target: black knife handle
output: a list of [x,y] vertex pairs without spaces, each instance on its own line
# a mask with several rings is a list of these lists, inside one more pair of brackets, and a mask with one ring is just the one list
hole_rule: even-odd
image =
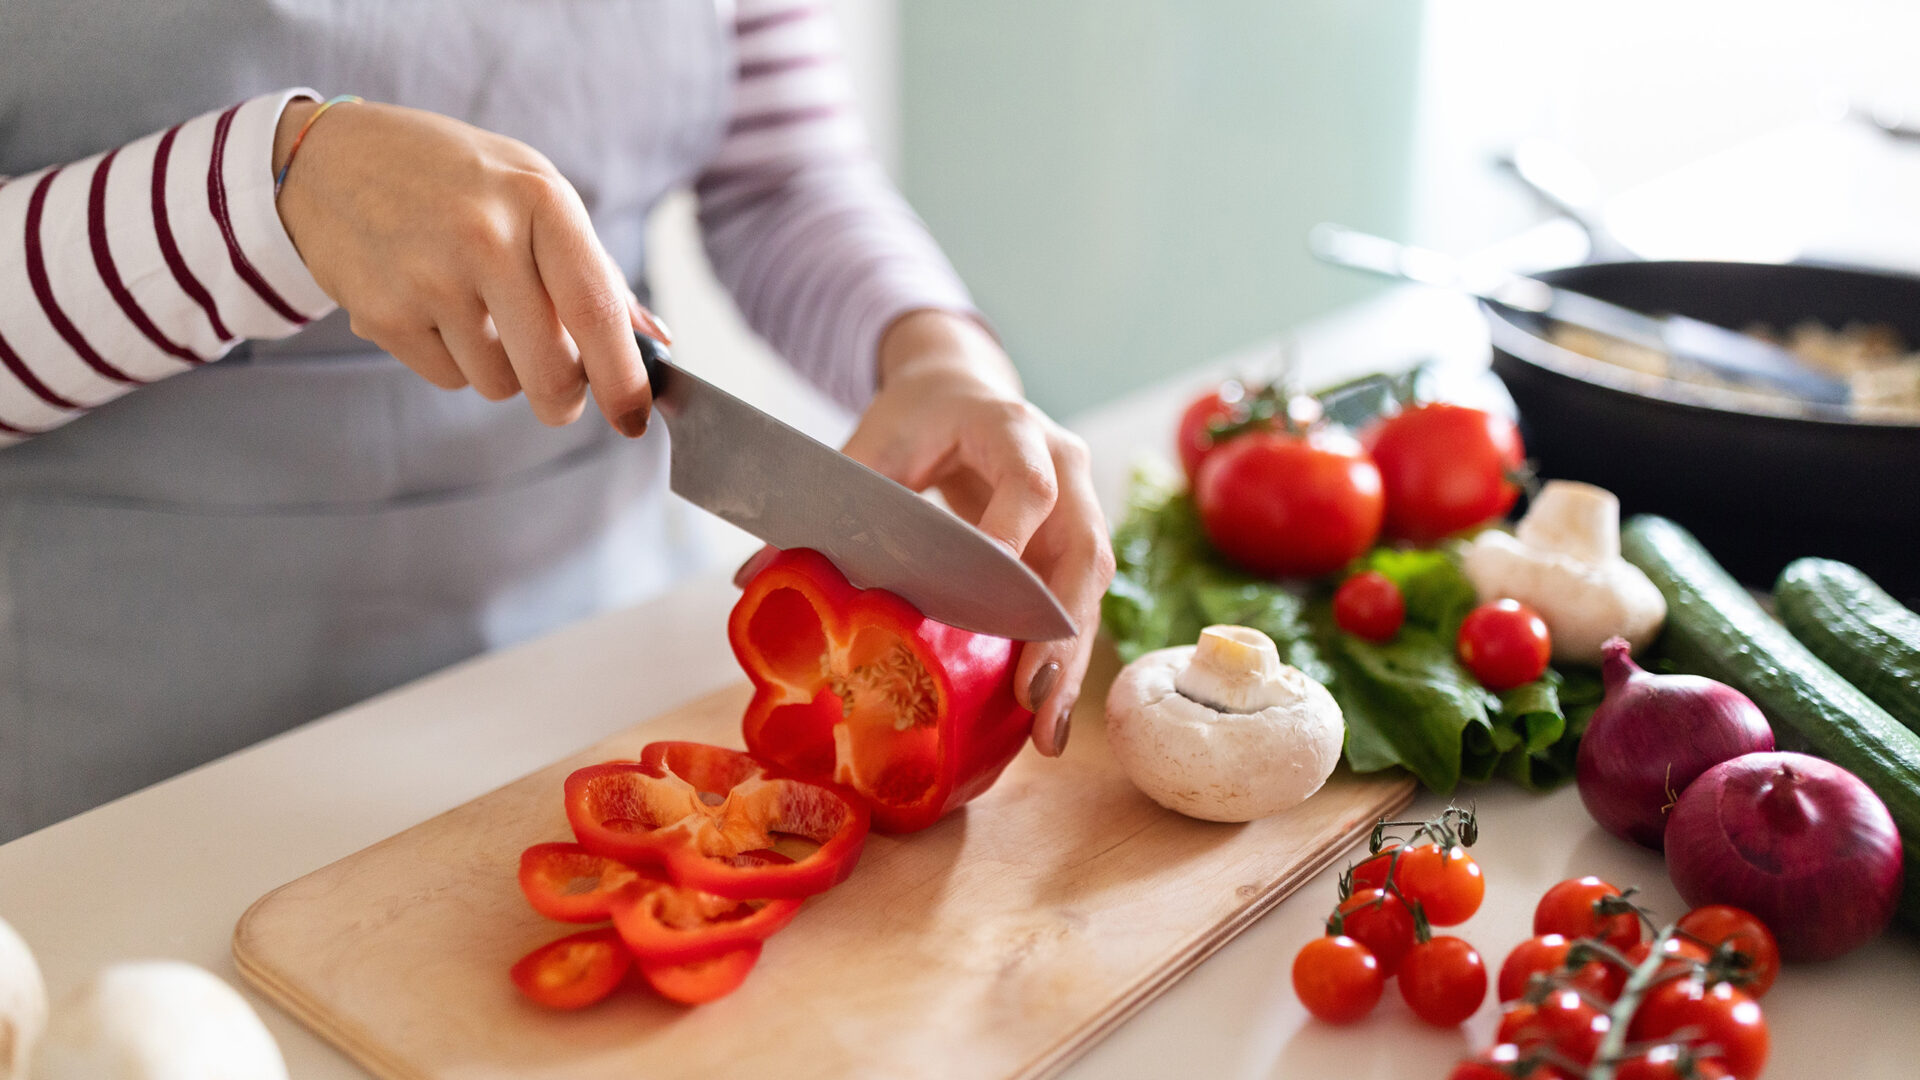
[[635,331],[635,338],[646,369],[648,380],[656,392],[664,385],[665,375],[660,365],[671,357],[666,346],[655,339],[643,333]]

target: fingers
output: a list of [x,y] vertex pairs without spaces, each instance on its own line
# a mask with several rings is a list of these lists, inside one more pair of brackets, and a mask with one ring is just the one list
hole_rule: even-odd
[[1101,600],[1114,573],[1114,559],[1104,517],[1094,493],[1085,446],[1077,437],[1058,430],[1048,439],[1060,491],[1051,514],[1035,535],[1027,556],[1074,620],[1080,632],[1074,639],[1026,644],[1015,671],[1016,696],[1036,712],[1032,738],[1036,749],[1045,756],[1058,756],[1067,746],[1072,710],[1077,702],[1099,627]]
[[520,392],[521,385],[490,317],[477,296],[469,302],[442,316],[439,334],[458,366],[464,381],[489,400],[503,401]]
[[431,327],[398,335],[389,335],[386,340],[375,342],[413,371],[438,387],[449,390],[456,390],[467,386],[469,382],[462,369],[451,354],[441,335]]
[[[532,247],[537,276],[551,300],[550,312],[577,349],[577,389],[583,401],[587,383],[593,386],[595,399],[610,424],[631,438],[646,430],[653,400],[642,359],[631,333],[635,319],[628,289],[600,248],[584,209],[570,192],[556,189],[552,196],[536,204],[532,233]],[[664,328],[652,325],[664,341]]]
[[1009,403],[999,419],[963,446],[963,454],[993,489],[977,523],[982,532],[1008,546],[1017,555],[1023,553],[1032,537],[1053,511],[1061,488],[1047,434],[1048,423],[1035,423],[1033,409],[1023,402]]

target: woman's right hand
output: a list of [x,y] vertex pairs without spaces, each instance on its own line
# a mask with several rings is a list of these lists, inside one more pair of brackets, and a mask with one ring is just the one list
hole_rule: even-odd
[[[580,197],[544,156],[522,143],[431,112],[374,103],[351,103],[333,108],[310,128],[279,196],[279,215],[317,284],[349,313],[353,332],[377,344],[434,384],[449,389],[470,386],[492,401],[524,392],[537,418],[550,425],[567,424],[581,415],[589,386],[608,421],[626,436],[637,436],[646,428],[652,397],[632,328],[666,340],[665,332],[637,300],[598,241]],[[275,173],[285,164],[294,136],[318,104],[304,100],[291,103],[281,118],[273,152]]]

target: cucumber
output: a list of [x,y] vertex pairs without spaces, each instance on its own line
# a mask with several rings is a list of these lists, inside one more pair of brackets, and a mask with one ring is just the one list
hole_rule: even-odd
[[1649,575],[1668,602],[1668,621],[1659,642],[1661,653],[1681,670],[1717,679],[1746,693],[1773,722],[1777,740],[1798,744],[1854,773],[1882,799],[1901,834],[1905,855],[1900,921],[1920,929],[1920,736],[1894,719],[1861,690],[1845,680],[1763,610],[1682,527],[1664,518],[1642,515],[1631,519],[1622,530],[1622,554]]
[[1775,600],[1781,620],[1814,654],[1863,691],[1908,728],[1920,733],[1920,617],[1890,596],[1861,571],[1842,562],[1805,557],[1787,566],[1776,585]]

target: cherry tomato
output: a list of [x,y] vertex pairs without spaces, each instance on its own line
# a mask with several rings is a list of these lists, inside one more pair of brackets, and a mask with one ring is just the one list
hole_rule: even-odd
[[689,1005],[705,1004],[731,993],[742,984],[759,959],[764,943],[756,941],[713,958],[685,964],[658,964],[643,960],[637,961],[637,967],[643,979],[660,995],[674,1002]]
[[1414,945],[1402,961],[1398,975],[1401,994],[1413,1012],[1428,1023],[1438,1026],[1454,1026],[1464,1021],[1478,1009],[1486,994],[1488,980],[1484,964],[1479,954],[1464,939],[1442,935]]
[[1338,906],[1335,918],[1328,922],[1328,935],[1347,935],[1365,946],[1376,957],[1382,977],[1391,977],[1398,971],[1403,957],[1415,943],[1414,920],[1410,911],[1399,898],[1381,889],[1357,890]]
[[1208,538],[1227,558],[1250,571],[1269,576],[1329,574],[1371,548],[1378,534],[1384,506],[1379,472],[1355,440],[1335,428],[1316,428],[1301,436],[1278,431],[1244,434],[1217,448],[1201,465],[1194,482],[1194,497]]
[[1347,935],[1316,938],[1306,944],[1296,957],[1292,970],[1293,985],[1302,1004],[1312,1015],[1328,1023],[1345,1024],[1365,1017],[1373,1008],[1383,993],[1385,978],[1374,955],[1361,943]]
[[[1352,880],[1354,888],[1385,888],[1390,864],[1395,865],[1392,875],[1406,901],[1419,903],[1431,925],[1444,927],[1461,924],[1477,911],[1484,897],[1485,885],[1479,865],[1458,845],[1443,850],[1438,844],[1428,843],[1380,852],[1355,868]],[[1392,864],[1397,849],[1399,862]]]
[[1609,961],[1596,958],[1581,965],[1578,970],[1568,973],[1566,968],[1574,942],[1559,934],[1547,934],[1523,941],[1511,951],[1500,969],[1497,985],[1499,999],[1503,1002],[1515,1000],[1524,995],[1534,974],[1563,976],[1566,984],[1599,1000],[1612,1001],[1619,996],[1628,974]]
[[1553,992],[1538,1004],[1517,1003],[1509,1006],[1503,1014],[1495,1036],[1500,1043],[1512,1043],[1524,1048],[1543,1045],[1551,1047],[1566,1060],[1584,1067],[1591,1064],[1611,1025],[1608,1014],[1587,1001],[1577,989],[1565,988]]
[[[1661,965],[1659,975],[1664,976],[1676,973],[1691,973],[1695,963],[1704,964],[1711,956],[1710,950],[1694,942],[1678,937],[1671,937],[1664,942],[1662,947],[1663,955],[1671,959]],[[1626,951],[1625,955],[1636,969],[1651,954],[1652,942],[1642,941]]]
[[1520,491],[1513,478],[1524,464],[1524,448],[1512,421],[1475,409],[1444,403],[1417,405],[1375,423],[1365,433],[1365,441],[1381,471],[1387,498],[1386,533],[1391,537],[1426,543],[1504,515],[1512,507]]
[[1761,998],[1774,983],[1780,968],[1779,949],[1774,936],[1761,920],[1742,909],[1727,905],[1708,905],[1690,911],[1677,922],[1678,928],[1711,951],[1727,944],[1747,961],[1749,981],[1739,987],[1755,999]]
[[1615,1080],[1724,1080],[1729,1074],[1718,1060],[1700,1057],[1686,1044],[1671,1043],[1654,1047],[1641,1054],[1619,1062],[1614,1071]]
[[1405,607],[1404,597],[1396,584],[1382,572],[1368,570],[1351,576],[1342,583],[1333,597],[1332,608],[1335,623],[1341,629],[1360,638],[1379,643],[1390,641],[1395,637],[1404,621]]
[[1512,1044],[1501,1043],[1477,1057],[1460,1061],[1449,1075],[1448,1080],[1561,1080],[1566,1074],[1550,1064],[1538,1061],[1530,1067],[1522,1069],[1518,1062],[1532,1053]]
[[1759,1075],[1768,1055],[1770,1040],[1768,1027],[1757,1001],[1727,982],[1708,987],[1695,978],[1673,980],[1654,986],[1642,1001],[1630,1025],[1628,1035],[1631,1042],[1653,1042],[1674,1034],[1703,1046],[1716,1048],[1701,1057],[1719,1062],[1736,1080],[1752,1080]]
[[632,963],[631,953],[612,929],[602,928],[569,935],[537,948],[515,963],[510,970],[511,979],[523,994],[538,1004],[554,1009],[580,1009],[608,997],[626,975]]
[[1545,672],[1551,653],[1551,642],[1545,621],[1530,608],[1513,599],[1500,599],[1473,609],[1462,621],[1457,638],[1457,653],[1460,660],[1483,685],[1494,691],[1505,691],[1538,679]]
[[1570,939],[1595,938],[1623,952],[1641,941],[1641,929],[1638,917],[1631,912],[1602,916],[1597,909],[1601,898],[1621,896],[1620,890],[1596,877],[1590,876],[1560,882],[1549,889],[1536,907],[1533,930],[1537,934],[1560,934]]
[[1200,463],[1216,448],[1211,429],[1217,423],[1230,423],[1238,419],[1248,396],[1246,389],[1239,382],[1231,380],[1193,400],[1182,415],[1176,435],[1177,447],[1183,468],[1190,484],[1197,473]]

